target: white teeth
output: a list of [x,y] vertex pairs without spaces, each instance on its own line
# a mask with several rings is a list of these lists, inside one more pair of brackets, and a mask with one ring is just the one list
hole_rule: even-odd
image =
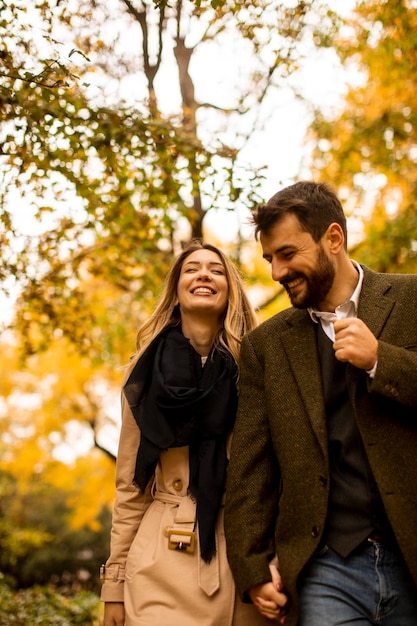
[[299,278],[289,283],[287,283],[287,285],[290,289],[296,286],[301,283],[303,279],[301,278]]
[[208,288],[202,287],[200,287],[193,290],[193,292],[194,294],[203,293],[213,294],[214,292],[214,291]]

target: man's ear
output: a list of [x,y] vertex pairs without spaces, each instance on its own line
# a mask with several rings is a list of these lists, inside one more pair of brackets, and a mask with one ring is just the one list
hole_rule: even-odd
[[338,254],[344,247],[345,240],[343,231],[341,226],[337,223],[331,223],[326,231],[325,236],[329,250],[333,254]]

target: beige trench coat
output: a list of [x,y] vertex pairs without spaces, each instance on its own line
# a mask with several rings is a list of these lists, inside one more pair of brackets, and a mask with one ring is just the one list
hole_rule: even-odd
[[[143,495],[131,484],[140,436],[139,430],[124,396],[122,402],[122,425],[116,471],[116,497],[111,535],[111,554],[106,564],[101,596],[102,601],[124,601],[127,626],[264,626],[271,622],[261,617],[252,605],[242,603],[237,596],[231,572],[227,561],[223,522],[223,507],[220,512],[216,530],[217,553],[209,565],[203,562],[199,553],[198,530],[193,534],[195,522],[195,503],[186,495],[189,480],[188,447],[174,448],[163,452],[156,470],[153,484]],[[182,550],[169,549],[178,546],[182,542]],[[189,549],[191,541],[195,541],[194,550]]]

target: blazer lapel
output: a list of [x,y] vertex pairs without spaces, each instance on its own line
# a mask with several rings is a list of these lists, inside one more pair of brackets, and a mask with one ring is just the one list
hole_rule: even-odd
[[[287,319],[288,327],[287,331],[281,334],[281,339],[308,418],[318,443],[326,459],[328,455],[327,446],[327,433],[324,402],[320,368],[318,357],[314,324],[311,320],[307,311],[294,310],[294,314]],[[378,338],[394,305],[394,301],[389,295],[390,283],[387,278],[364,267],[364,280],[358,308],[358,315]],[[349,368],[352,381],[356,384],[359,373],[355,368]]]
[[299,394],[305,407],[306,414],[311,424],[312,428],[323,454],[327,459],[327,435],[324,402],[319,361],[318,357],[314,325],[307,312],[303,313],[297,312],[294,317],[288,320],[290,326],[287,332],[281,334],[281,338],[298,388]]
[[395,304],[389,293],[391,286],[388,278],[369,269],[364,266],[364,279],[358,307],[358,316],[370,329],[378,338]]

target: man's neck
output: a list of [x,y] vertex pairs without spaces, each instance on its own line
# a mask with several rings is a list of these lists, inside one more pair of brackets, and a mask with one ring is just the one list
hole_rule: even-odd
[[347,256],[345,261],[343,261],[337,269],[335,280],[332,288],[323,302],[320,303],[318,309],[323,312],[334,312],[337,307],[349,300],[354,292],[359,280],[359,273],[355,266]]

